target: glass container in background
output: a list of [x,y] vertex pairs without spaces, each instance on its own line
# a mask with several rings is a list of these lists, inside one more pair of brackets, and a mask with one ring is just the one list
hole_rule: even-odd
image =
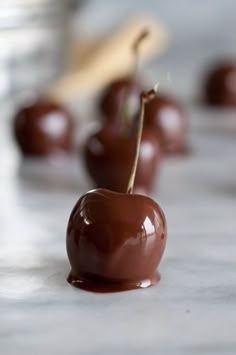
[[8,0],[0,3],[0,99],[7,97],[11,97],[32,90],[40,90],[49,82],[56,78],[61,73],[65,63],[66,57],[66,44],[68,43],[69,29],[68,25],[70,10],[70,5],[69,1],[57,0]]

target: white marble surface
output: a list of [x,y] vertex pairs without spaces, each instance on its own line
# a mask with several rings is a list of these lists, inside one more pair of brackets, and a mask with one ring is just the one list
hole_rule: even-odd
[[183,354],[227,355],[236,353],[236,218],[236,182],[235,178],[236,124],[222,113],[189,107],[189,114],[191,122],[190,139],[192,154],[187,158],[169,159],[164,162],[159,184],[154,197],[161,204],[166,214],[169,228],[167,248],[160,268],[162,279],[158,285],[149,289],[113,294],[95,294],[74,289],[65,282],[69,267],[65,250],[65,230],[70,210],[81,193],[88,189],[81,166],[74,160],[50,166],[21,161],[9,133],[9,122],[5,113],[0,125],[0,181],[0,227],[0,353],[4,355],[20,355],[129,354]]

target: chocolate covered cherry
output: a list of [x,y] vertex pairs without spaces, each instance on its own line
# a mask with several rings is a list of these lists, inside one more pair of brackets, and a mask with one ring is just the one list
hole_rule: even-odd
[[[136,75],[138,51],[141,42],[145,39],[148,34],[148,30],[142,30],[138,37],[136,38],[132,48],[134,56],[134,73],[133,77],[122,78],[114,82],[105,90],[100,103],[100,107],[103,114],[104,124],[103,128],[88,139],[85,146],[85,164],[88,171],[96,186],[105,188],[120,192],[125,191],[128,178],[131,172],[136,145],[136,133],[134,129],[134,118],[138,112],[141,87],[139,83],[134,78]],[[136,192],[149,193],[153,187],[155,176],[159,166],[160,156],[160,147],[156,136],[150,130],[145,129],[140,140],[140,152],[134,186]]]
[[186,140],[187,123],[186,119],[185,114],[181,106],[173,99],[168,96],[158,94],[154,99],[147,103],[145,109],[145,113],[144,126],[150,128],[155,132],[161,143],[162,149],[165,153],[172,154],[176,154],[185,152],[187,147]]
[[214,67],[208,75],[205,85],[205,100],[208,104],[212,105],[225,106],[236,106],[236,62],[225,62]]
[[133,57],[133,73],[129,76],[119,78],[110,83],[104,91],[101,96],[99,104],[99,108],[103,116],[103,119],[105,123],[113,121],[114,125],[123,113],[132,118],[138,111],[139,109],[139,98],[140,94],[143,89],[142,85],[137,78],[137,72],[139,60],[139,54],[140,47],[142,43],[149,35],[149,31],[147,28],[143,28],[134,40],[130,49],[131,53]]
[[46,156],[54,154],[61,154],[70,152],[72,150],[73,122],[71,114],[63,107],[57,103],[48,100],[44,98],[42,98],[29,105],[24,107],[19,110],[14,118],[13,127],[15,137],[20,149],[25,156]]
[[124,113],[131,117],[138,113],[139,107],[139,96],[142,89],[141,84],[136,81],[132,78],[128,77],[124,77],[114,81],[106,88],[102,94],[99,105],[100,110],[102,114],[102,118],[104,123],[108,123],[119,124],[120,118]]
[[68,282],[77,287],[96,292],[110,292],[121,291],[138,288],[144,288],[155,284],[160,278],[157,268],[163,255],[166,242],[166,224],[164,215],[160,207],[152,200],[145,196],[113,192],[105,189],[97,189],[87,193],[79,199],[72,212],[68,224],[66,246],[71,267],[71,271],[68,277]]
[[[96,133],[89,137],[86,143],[84,155],[85,163],[88,172],[94,182],[96,187],[100,187],[110,189],[114,191],[121,192],[126,190],[128,180],[131,172],[136,146],[136,132],[134,131],[126,135],[119,133],[115,133],[105,127]],[[136,192],[144,193],[149,193],[152,189],[159,169],[161,153],[160,145],[155,135],[151,130],[145,129],[143,132],[140,148],[140,152],[134,187]]]

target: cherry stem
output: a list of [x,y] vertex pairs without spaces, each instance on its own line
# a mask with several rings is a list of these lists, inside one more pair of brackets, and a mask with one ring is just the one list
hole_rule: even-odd
[[139,64],[140,58],[140,46],[145,39],[149,36],[149,30],[147,29],[143,29],[134,42],[133,45],[132,49],[134,57],[133,74],[134,81],[136,79],[138,71]]
[[[140,56],[140,46],[145,39],[149,36],[149,30],[147,29],[143,29],[135,40],[132,46],[132,51],[134,58],[133,70],[132,79],[135,81],[137,78]],[[130,97],[132,93],[132,86],[129,86],[131,87],[126,90],[125,91],[125,102],[122,111],[122,116],[123,122],[122,127],[124,132],[126,133],[128,128],[130,127],[129,112],[129,103]]]
[[129,194],[133,193],[134,184],[135,180],[138,163],[138,158],[139,160],[141,142],[142,136],[144,119],[145,109],[145,105],[152,100],[152,99],[156,97],[156,95],[158,88],[158,84],[156,84],[153,89],[147,92],[143,92],[140,96],[140,110],[138,126],[137,133],[136,150],[133,164],[131,173],[129,179],[127,189],[127,193]]

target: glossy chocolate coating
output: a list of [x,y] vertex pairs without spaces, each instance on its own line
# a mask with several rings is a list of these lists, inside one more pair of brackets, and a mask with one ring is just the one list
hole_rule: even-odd
[[165,153],[170,154],[177,154],[186,152],[187,148],[186,143],[186,137],[187,123],[186,118],[184,112],[179,104],[174,100],[168,96],[162,95],[157,94],[156,98],[155,98],[145,105],[145,111],[144,126],[153,129],[161,142],[162,148]]
[[14,119],[13,127],[16,140],[24,156],[46,156],[54,154],[61,154],[71,152],[73,143],[72,141],[73,131],[73,120],[71,114],[63,107],[57,103],[42,98],[30,105],[22,108],[18,111]]
[[[139,97],[142,90],[141,84],[137,81],[135,81],[131,78],[127,77],[117,79],[117,80],[113,82],[106,88],[102,94],[99,105],[100,110],[103,116],[102,117],[104,122],[110,122],[111,120],[119,125],[121,116],[124,112],[124,110],[128,110],[128,114],[132,117],[139,111],[140,102]],[[126,109],[125,105],[129,105]]]
[[139,195],[122,194],[103,189],[97,189],[87,193],[79,199],[70,216],[67,229],[67,251],[72,270],[68,277],[68,281],[74,286],[96,292],[110,292],[121,291],[138,288],[144,288],[152,285],[159,281],[160,277],[156,270],[164,252],[166,241],[166,223],[164,215],[160,207],[150,198]]
[[[137,138],[136,136],[136,132],[132,133],[128,136],[122,136],[118,134],[115,134],[108,129],[104,128],[89,138],[85,147],[85,161],[86,167],[96,186],[119,192],[125,192],[127,188],[128,182],[132,168],[135,154]],[[135,181],[134,190],[137,192],[147,193],[151,191],[159,165],[161,153],[160,154],[161,149],[155,135],[150,130],[146,129],[143,132],[140,150],[140,154],[138,164]]]
[[206,80],[205,89],[205,100],[208,104],[212,105],[221,106],[236,106],[236,63],[228,62],[217,65],[211,72],[210,72]]

